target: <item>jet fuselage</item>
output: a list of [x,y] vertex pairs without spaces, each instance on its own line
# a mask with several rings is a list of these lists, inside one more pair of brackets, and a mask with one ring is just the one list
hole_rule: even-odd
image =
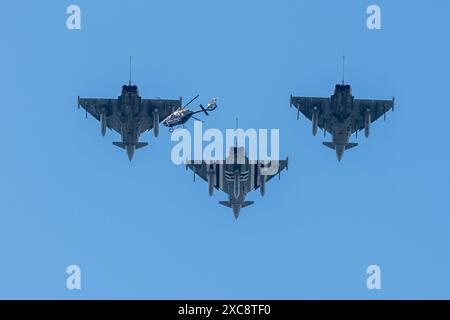
[[121,136],[124,147],[130,160],[132,159],[139,141],[140,131],[141,105],[141,98],[137,86],[130,85],[123,85],[121,95],[118,97],[121,127]]
[[331,97],[332,119],[331,128],[331,132],[333,139],[333,143],[336,154],[339,161],[341,160],[345,151],[349,144],[349,139],[352,131],[351,126],[351,117],[353,109],[353,97],[350,85],[336,85],[334,93]]
[[236,218],[238,217],[240,210],[244,204],[246,195],[249,191],[247,182],[250,175],[250,167],[248,159],[245,155],[244,148],[234,147],[230,149],[230,153],[225,163],[224,190],[228,194],[231,207]]

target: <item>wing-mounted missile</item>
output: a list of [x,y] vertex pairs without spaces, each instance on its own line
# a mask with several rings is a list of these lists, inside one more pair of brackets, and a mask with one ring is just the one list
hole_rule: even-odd
[[158,137],[159,133],[159,121],[160,123],[159,110],[156,108],[155,108],[152,113],[153,117],[153,132],[155,137]]
[[370,109],[366,109],[365,116],[365,137],[368,138],[370,134],[371,115],[371,111]]
[[[185,166],[186,172],[189,168],[189,164],[194,164],[194,162],[193,161],[189,161],[187,158],[185,161]],[[193,176],[193,180],[195,183],[196,169],[195,165],[192,166]]]
[[299,120],[300,116],[300,108],[298,104],[295,104],[294,106],[294,99],[291,93],[290,98],[290,107],[295,106],[297,110],[297,120]]
[[290,106],[292,109],[292,106],[295,106],[297,110],[297,120],[299,120],[300,114],[300,109],[298,104],[294,104],[294,99],[291,93],[290,98]]
[[314,136],[316,136],[318,128],[318,108],[316,107],[313,108],[312,117],[312,132]]
[[[384,105],[384,121],[386,121],[387,115],[387,113],[388,109],[386,109],[386,105]],[[391,106],[392,111],[394,111],[395,101],[395,97],[393,97],[392,100],[392,108]]]

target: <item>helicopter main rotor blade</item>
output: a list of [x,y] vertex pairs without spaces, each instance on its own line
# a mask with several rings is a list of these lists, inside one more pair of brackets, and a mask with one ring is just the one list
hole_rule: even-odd
[[192,116],[192,118],[203,123],[204,121],[197,118],[198,117]]
[[199,94],[198,94],[188,102],[184,107],[185,108],[188,106],[195,100],[199,97]]

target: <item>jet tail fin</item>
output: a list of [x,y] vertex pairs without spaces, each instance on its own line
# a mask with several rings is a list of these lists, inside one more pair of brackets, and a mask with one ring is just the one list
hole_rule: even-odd
[[334,150],[335,148],[335,144],[331,142],[323,142],[323,145],[330,148]]
[[125,149],[125,145],[121,142],[113,142],[113,146],[114,145],[120,148]]

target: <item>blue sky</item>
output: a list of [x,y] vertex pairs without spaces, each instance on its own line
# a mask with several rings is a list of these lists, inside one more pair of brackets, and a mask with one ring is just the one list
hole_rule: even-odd
[[[114,1],[15,1],[2,4],[0,27],[3,43],[1,52],[2,144],[0,191],[0,298],[139,298],[203,298],[338,299],[450,298],[449,168],[448,93],[450,66],[448,2],[435,0],[432,5],[417,2],[383,1],[280,1],[130,1],[125,5]],[[170,163],[170,151],[174,144],[165,129],[156,140],[150,133],[142,136],[149,146],[137,152],[131,164],[123,151],[110,144],[120,138],[115,132],[101,138],[99,124],[76,108],[76,97],[116,97],[128,79],[128,56],[133,56],[133,78],[143,97],[188,98],[200,93],[202,103],[214,95],[220,97],[220,108],[206,120],[205,128],[234,128],[236,116],[242,128],[280,128],[282,158],[290,156],[289,171],[269,184],[264,199],[256,191],[247,197],[257,203],[244,209],[236,222],[230,210],[217,204],[227,196],[219,192],[209,199],[205,182],[192,182],[192,173]],[[335,84],[341,80],[341,54],[347,57],[346,77],[356,98],[396,99],[396,110],[374,124],[370,138],[358,137],[359,146],[347,152],[339,164],[334,153],[320,144],[324,138],[311,136],[311,123],[289,108],[289,95],[329,96]],[[65,288],[67,265],[78,264],[82,271],[82,291],[70,291]],[[366,28],[366,7],[377,3],[382,9],[382,30],[372,32]],[[74,2],[82,9],[82,30],[66,30],[66,7]],[[366,288],[366,268],[373,263],[382,269],[382,291],[371,291]]]

